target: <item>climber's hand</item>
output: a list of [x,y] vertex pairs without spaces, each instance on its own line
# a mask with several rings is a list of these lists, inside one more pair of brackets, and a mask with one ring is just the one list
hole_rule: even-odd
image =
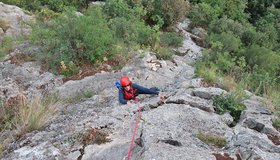
[[166,98],[163,94],[159,94],[160,101],[164,102]]

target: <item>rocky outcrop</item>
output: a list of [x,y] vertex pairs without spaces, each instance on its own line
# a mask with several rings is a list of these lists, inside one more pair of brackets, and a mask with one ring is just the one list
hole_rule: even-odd
[[5,100],[8,105],[11,106],[17,103],[18,97],[23,96],[27,97],[29,99],[35,97],[41,97],[45,95],[48,95],[50,91],[54,90],[54,89],[62,84],[62,77],[55,76],[51,73],[47,72],[42,72],[39,65],[33,62],[28,62],[23,64],[19,66],[8,62],[0,62],[0,98]]
[[187,18],[184,22],[180,23],[178,23],[177,27],[180,32],[184,35],[185,39],[184,39],[182,47],[180,47],[177,49],[176,50],[179,55],[184,55],[186,59],[188,59],[190,62],[194,62],[192,61],[195,60],[201,57],[202,57],[202,48],[197,45],[193,40],[194,38],[198,40],[196,41],[200,41],[203,39],[201,38],[196,36],[189,32],[188,31],[189,26],[190,22],[189,18],[188,20]]
[[27,35],[31,32],[31,28],[26,24],[26,22],[32,20],[32,16],[29,15],[20,8],[16,6],[4,4],[5,3],[0,2],[0,37],[9,36],[22,36]]

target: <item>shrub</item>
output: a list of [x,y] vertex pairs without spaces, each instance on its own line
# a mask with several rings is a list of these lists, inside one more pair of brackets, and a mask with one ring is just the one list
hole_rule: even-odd
[[61,74],[65,76],[66,77],[67,77],[77,74],[79,72],[79,68],[71,61],[67,64],[66,65],[64,61],[61,61],[61,67],[60,65],[61,69],[60,67],[61,71]]
[[53,20],[49,22],[34,26],[33,28],[32,39],[34,43],[41,46],[42,52],[39,57],[48,69],[59,68],[61,61],[68,62],[72,61],[76,63],[80,60],[87,60],[93,62],[104,56],[108,56],[110,50],[113,42],[114,42],[112,33],[109,29],[100,9],[101,8],[95,8],[90,10],[83,16],[77,16],[73,10],[69,10]]
[[111,20],[110,27],[115,34],[117,38],[118,38],[128,44],[130,44],[134,42],[136,42],[137,38],[137,32],[133,22],[123,17],[118,17]]
[[262,36],[260,32],[259,34],[254,27],[248,27],[250,28],[246,28],[243,33],[241,37],[242,43],[246,46],[248,47],[252,45],[257,44],[261,41]]
[[266,93],[264,93],[264,97],[265,97],[272,103],[269,105],[273,105],[271,106],[270,106],[276,113],[278,113],[276,112],[280,113],[280,95],[279,91],[280,89],[280,85],[278,84],[271,84],[273,85],[269,84],[271,85],[267,86],[266,91]]
[[268,1],[248,1],[247,8],[246,7],[246,12],[250,14],[250,20],[253,24],[254,23],[259,20],[259,19],[265,15],[271,6],[275,6],[275,8],[279,8],[280,6],[280,2],[278,1],[270,0],[266,0]]
[[152,28],[149,26],[145,25],[145,23],[143,21],[139,20],[127,20],[126,18],[122,17],[118,17],[111,20],[111,22],[110,29],[111,27],[114,33],[115,33],[116,37],[123,41],[127,44],[131,45],[132,44],[137,44],[149,46],[154,47],[156,44],[158,40],[158,32],[159,32],[156,28]]
[[159,47],[156,51],[156,56],[158,59],[171,60],[172,56],[175,54],[173,50],[172,49],[160,47],[160,49]]
[[280,119],[277,119],[273,120],[273,126],[278,129],[280,129]]
[[246,22],[249,16],[244,12],[247,4],[247,0],[227,0],[223,7],[223,14],[230,18],[231,19],[236,20],[240,22]]
[[183,41],[183,37],[177,34],[178,33],[170,32],[163,32],[160,37],[160,41],[162,46],[170,46],[177,47],[181,45],[182,45]]
[[226,139],[222,137],[215,135],[212,134],[199,132],[196,136],[196,137],[205,143],[209,145],[214,145],[220,148],[224,147],[226,144]]
[[217,107],[215,109],[218,114],[224,114],[225,112],[229,112],[232,117],[233,117],[235,122],[237,122],[239,119],[242,112],[245,108],[245,106],[240,104],[240,101],[237,101],[234,97],[234,95],[230,94],[232,95],[224,96],[215,96],[211,99],[213,99],[213,105]]
[[211,54],[216,54],[216,60],[213,61],[217,64],[216,65],[222,73],[226,73],[230,72],[230,71],[233,67],[235,64],[235,59],[231,57],[231,55],[227,52],[215,52],[217,53],[213,53]]
[[3,3],[8,4],[15,5],[28,10],[33,11],[40,11],[43,6],[48,8],[56,12],[62,12],[64,8],[64,7],[71,6],[77,8],[82,8],[87,7],[88,1],[89,0],[77,0],[79,1],[71,0],[2,0]]
[[[279,70],[279,66],[280,56],[276,54],[272,51],[266,48],[255,45],[253,45],[245,50],[245,51],[241,53],[244,56],[247,63],[252,71],[256,71],[265,72],[269,73],[271,77],[276,77],[274,76]],[[259,67],[256,67],[257,66]]]
[[38,20],[43,21],[48,21],[53,19],[54,18],[58,17],[59,15],[59,14],[47,8],[44,8],[36,14]]
[[236,21],[235,21],[224,16],[224,17],[217,19],[213,20],[209,25],[209,33],[213,33],[217,34],[228,33],[230,32],[241,37],[244,31],[245,29],[246,31],[246,27],[243,26],[240,22]]
[[226,76],[225,76],[218,78],[218,85],[223,89],[228,90],[226,91],[231,91],[235,89],[237,85],[234,78],[228,75]]
[[51,10],[55,11],[56,12],[62,12],[64,7],[65,7],[66,3],[65,5],[65,0],[46,0],[48,1],[44,0],[41,0],[41,1],[40,5],[45,6],[46,6]]
[[136,23],[136,27],[137,35],[137,43],[141,44],[139,45],[144,45],[154,47],[158,43],[159,39],[159,32],[157,27],[151,28],[150,26],[146,26],[145,23],[140,21],[141,22]]
[[184,0],[160,0],[161,6],[161,8],[155,8],[157,9],[155,10],[160,9],[161,14],[163,14],[163,19],[165,23],[166,26],[168,26],[172,25],[181,20],[187,15],[190,9],[190,5],[188,1]]
[[34,11],[39,10],[41,4],[40,0],[2,0],[2,2],[6,4],[15,5],[17,6],[25,9]]
[[275,78],[273,76],[266,72],[256,70],[256,71],[253,72],[249,74],[248,75],[247,79],[246,79],[248,86],[252,92],[256,92],[254,93],[260,95],[266,94],[270,94],[268,93],[272,90],[269,88],[274,87],[275,87],[277,83]]
[[[206,4],[212,7],[215,11],[217,15],[217,17],[222,17],[223,15],[229,17],[230,19],[237,20],[241,22],[247,21],[248,15],[244,13],[244,11],[246,7],[247,1],[245,0],[230,0],[226,1],[222,0],[218,0],[214,1],[210,0],[201,0],[202,2],[197,5],[204,4]],[[208,9],[207,11],[209,11]]]
[[[224,32],[220,34],[211,34],[207,37],[207,41],[208,47],[210,44],[210,47],[216,50],[224,52],[238,52],[242,44],[240,38],[238,37],[234,34],[230,32],[226,33]],[[221,44],[220,48],[215,48],[215,45],[213,48],[213,43],[217,43],[215,42],[220,42]]]
[[218,69],[216,65],[212,63],[207,63],[207,62],[202,60],[198,60],[195,65],[196,66],[195,69],[196,67],[195,74],[200,77],[201,77],[205,80],[211,83],[216,83],[219,76],[218,71]]
[[137,15],[136,10],[133,10],[133,8],[127,4],[128,3],[124,0],[107,0],[106,3],[103,8],[104,13],[107,15],[109,19],[112,19],[118,17],[122,17],[126,19],[134,19],[136,16]]
[[155,25],[156,24],[160,26],[158,27],[162,27],[162,26],[166,27],[170,26],[183,19],[188,13],[190,9],[190,5],[188,1],[184,0],[142,0],[142,4],[145,9],[147,13],[145,17],[146,22],[151,25]]
[[208,4],[204,3],[200,3],[194,6],[193,7],[189,15],[193,25],[196,26],[200,26],[205,28],[214,20],[218,18],[219,12],[212,7]]

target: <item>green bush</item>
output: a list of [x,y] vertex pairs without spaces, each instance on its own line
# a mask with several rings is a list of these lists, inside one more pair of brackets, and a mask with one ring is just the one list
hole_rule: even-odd
[[245,12],[250,14],[250,22],[255,23],[257,21],[266,14],[270,7],[271,8],[280,8],[280,2],[276,0],[268,0],[264,1],[248,1],[247,7]]
[[42,7],[46,7],[56,12],[61,12],[63,11],[65,7],[70,6],[77,8],[86,8],[89,1],[87,0],[2,0],[3,3],[8,4],[15,5],[28,10],[31,11],[40,11]]
[[279,89],[280,91],[280,85],[276,83],[276,84],[271,85],[266,88],[267,89],[265,94],[264,97],[268,99],[268,107],[272,108],[273,111],[275,111],[276,115],[277,113],[280,118],[280,94]]
[[107,0],[106,3],[103,8],[104,13],[108,16],[109,19],[112,19],[118,17],[123,17],[128,20],[131,19],[139,19],[139,17],[135,16],[141,14],[137,12],[139,10],[134,9],[130,6],[127,4],[126,0]]
[[227,96],[215,96],[212,98],[213,102],[213,105],[217,107],[215,109],[218,114],[224,114],[225,112],[229,112],[232,117],[233,117],[235,122],[237,122],[239,119],[242,112],[245,108],[245,106],[241,104],[240,105],[240,101],[237,101],[232,94]]
[[[279,63],[280,59],[279,55],[280,47],[280,30],[279,26],[280,18],[280,3],[270,1],[266,2],[260,2],[240,0],[233,0],[227,1],[219,0],[215,1],[209,0],[200,0],[198,1],[190,1],[194,4],[190,16],[194,25],[199,25],[209,29],[208,32],[208,36],[206,39],[207,47],[211,48],[205,51],[209,52],[196,64],[196,74],[202,76],[206,79],[219,84],[226,77],[231,76],[229,83],[232,85],[231,80],[234,79],[239,83],[241,82],[245,84],[244,88],[261,95],[266,95],[272,98],[272,101],[277,104],[278,101],[271,97],[278,97],[276,93],[272,96],[269,92],[274,92],[272,88],[278,86],[280,81],[280,68]],[[244,13],[244,11],[248,3],[248,7]],[[248,19],[252,22],[253,23],[249,23]]]
[[36,17],[39,21],[48,21],[54,19],[52,18],[57,18],[59,15],[59,13],[53,11],[47,8],[42,8],[41,11],[37,12]]
[[[248,48],[242,52],[243,57],[244,56],[247,63],[252,71],[261,71],[261,70],[270,74],[270,75],[276,75],[279,71],[279,67],[280,55],[276,54],[272,51],[266,48],[255,45]],[[258,66],[257,67],[257,68],[254,67]],[[271,76],[273,77],[275,76]]]
[[62,12],[64,7],[65,7],[66,4],[64,3],[67,1],[63,0],[41,0],[41,4],[42,6],[46,6],[51,10],[55,11],[56,12]]
[[273,126],[278,129],[280,129],[280,119],[275,119],[273,122]]
[[[242,43],[239,37],[234,34],[230,32],[226,33],[222,32],[224,33],[218,34],[210,34],[206,39],[207,45],[209,46],[213,49],[219,51],[232,53],[230,52],[238,52],[242,45]],[[218,48],[212,45],[218,42],[220,42],[220,46]]]
[[[155,10],[160,9],[158,12],[161,12],[162,16],[166,26],[170,26],[181,20],[186,17],[190,9],[190,5],[188,1],[184,0],[159,0],[159,1],[161,4],[161,8],[154,8],[157,9]],[[157,11],[155,11],[156,12],[157,14]]]
[[123,17],[118,17],[111,20],[110,28],[112,29],[116,36],[118,38],[125,42],[127,44],[137,44],[149,46],[154,47],[156,44],[159,38],[158,33],[159,32],[156,28],[152,28],[149,26],[145,25],[145,23],[143,21],[139,20],[128,20]]
[[247,2],[247,0],[227,0],[225,4],[224,2],[223,13],[221,14],[225,15],[231,19],[236,20],[240,22],[246,22],[249,17],[247,13],[244,12],[246,8]]
[[69,77],[78,73],[79,71],[78,65],[77,67],[71,60],[68,64],[65,64],[64,60],[63,62],[62,60],[60,64],[61,64],[60,68],[61,66],[61,74],[65,76],[65,77]]
[[189,16],[191,20],[193,25],[196,26],[200,26],[205,28],[214,20],[218,18],[219,14],[220,14],[218,10],[216,10],[211,6],[208,4],[204,3],[200,3],[196,5],[192,7],[192,9]]
[[235,65],[235,59],[233,58],[232,57],[228,52],[218,52],[214,53],[211,53],[217,56],[217,58],[215,62],[216,65],[222,73],[229,73],[231,70]]
[[277,30],[272,24],[268,24],[258,28],[258,31],[259,37],[255,44],[259,45],[263,47],[266,47],[267,49],[271,49],[275,48],[276,45],[278,45],[278,39],[279,41],[278,36]]
[[240,22],[236,21],[233,20],[224,16],[225,17],[219,18],[221,19],[216,19],[214,20],[210,23],[208,32],[211,34],[211,33],[220,34],[225,33],[229,33],[229,32],[233,33],[238,36],[241,37],[243,33],[246,28]]
[[[256,69],[254,69],[255,71],[249,74],[248,75],[245,80],[247,81],[247,85],[248,85],[250,91],[255,92],[255,94],[261,95],[265,94],[269,94],[269,92],[271,92],[270,88],[274,86],[277,86],[277,79],[272,75],[264,71]],[[253,67],[256,68],[258,67]]]
[[218,74],[218,70],[217,66],[209,61],[209,62],[202,60],[198,60],[195,65],[195,72],[196,76],[202,77],[205,80],[210,83],[216,83],[217,80],[220,75]]
[[1,42],[0,45],[0,60],[6,55],[13,49],[13,46],[14,38],[7,36],[5,36],[0,42]]
[[[210,15],[209,9],[205,9],[207,8],[206,5],[210,6],[215,11],[217,15],[215,16],[220,17],[225,16],[230,18],[231,19],[236,20],[240,22],[244,22],[247,20],[248,16],[244,11],[246,7],[247,1],[245,0],[226,0],[228,1],[220,0],[213,1],[211,0],[201,0],[201,3],[198,3],[199,8],[204,8],[204,11],[209,11],[205,14],[208,15]],[[198,11],[197,13],[199,14]]]
[[160,37],[160,41],[162,46],[168,46],[177,47],[181,45],[182,45],[183,41],[183,37],[176,33],[172,32],[163,32]]
[[[190,5],[188,1],[184,0],[142,0],[141,4],[142,6],[145,10],[145,20],[148,24],[153,25],[157,25],[160,27],[164,26],[165,27],[166,27],[170,26],[181,20],[187,15],[190,9]],[[138,1],[132,1],[134,2],[130,2],[130,4],[136,4],[140,5]]]
[[173,55],[176,53],[172,50],[172,49],[160,47],[161,48],[159,48],[154,52],[156,52],[156,56],[158,59],[171,60]]
[[128,44],[130,44],[136,42],[138,36],[137,33],[135,26],[134,27],[135,23],[134,22],[126,19],[127,18],[121,17],[117,17],[113,19],[111,19],[110,23],[110,27],[115,34],[116,37]]
[[73,10],[69,10],[53,20],[49,22],[33,26],[32,40],[36,44],[42,47],[42,51],[39,57],[44,63],[47,68],[51,69],[58,68],[61,61],[68,62],[73,61],[75,64],[81,60],[87,60],[93,62],[104,56],[108,56],[110,50],[113,42],[114,42],[112,33],[109,29],[100,9],[101,8],[95,8],[87,11],[84,16],[77,16]]
[[[124,0],[108,0],[103,8],[104,12],[107,16],[108,19],[109,17],[110,27],[113,31],[118,39],[122,40],[127,44],[131,45],[132,44],[137,44],[149,46],[154,47],[156,44],[159,38],[158,37],[158,29],[155,27],[151,27],[145,24],[143,20],[140,18],[142,15],[142,7],[138,5],[131,5],[133,6],[128,5],[126,1]],[[129,2],[130,4],[134,4],[135,3]]]
[[137,41],[139,44],[149,46],[154,47],[159,40],[159,32],[157,27],[151,28],[151,27],[144,24],[144,22],[140,22],[140,24],[139,22],[137,26],[136,24],[136,27],[138,35]]
[[243,44],[247,47],[252,46],[250,45],[258,44],[261,40],[261,34],[257,32],[255,28],[253,27],[248,27],[250,28],[246,28],[243,33],[241,37],[241,40]]

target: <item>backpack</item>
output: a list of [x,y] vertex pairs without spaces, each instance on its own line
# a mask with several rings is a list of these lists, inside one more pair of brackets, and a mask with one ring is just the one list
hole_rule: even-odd
[[119,89],[121,89],[120,79],[119,81],[118,79],[115,83],[115,86]]

